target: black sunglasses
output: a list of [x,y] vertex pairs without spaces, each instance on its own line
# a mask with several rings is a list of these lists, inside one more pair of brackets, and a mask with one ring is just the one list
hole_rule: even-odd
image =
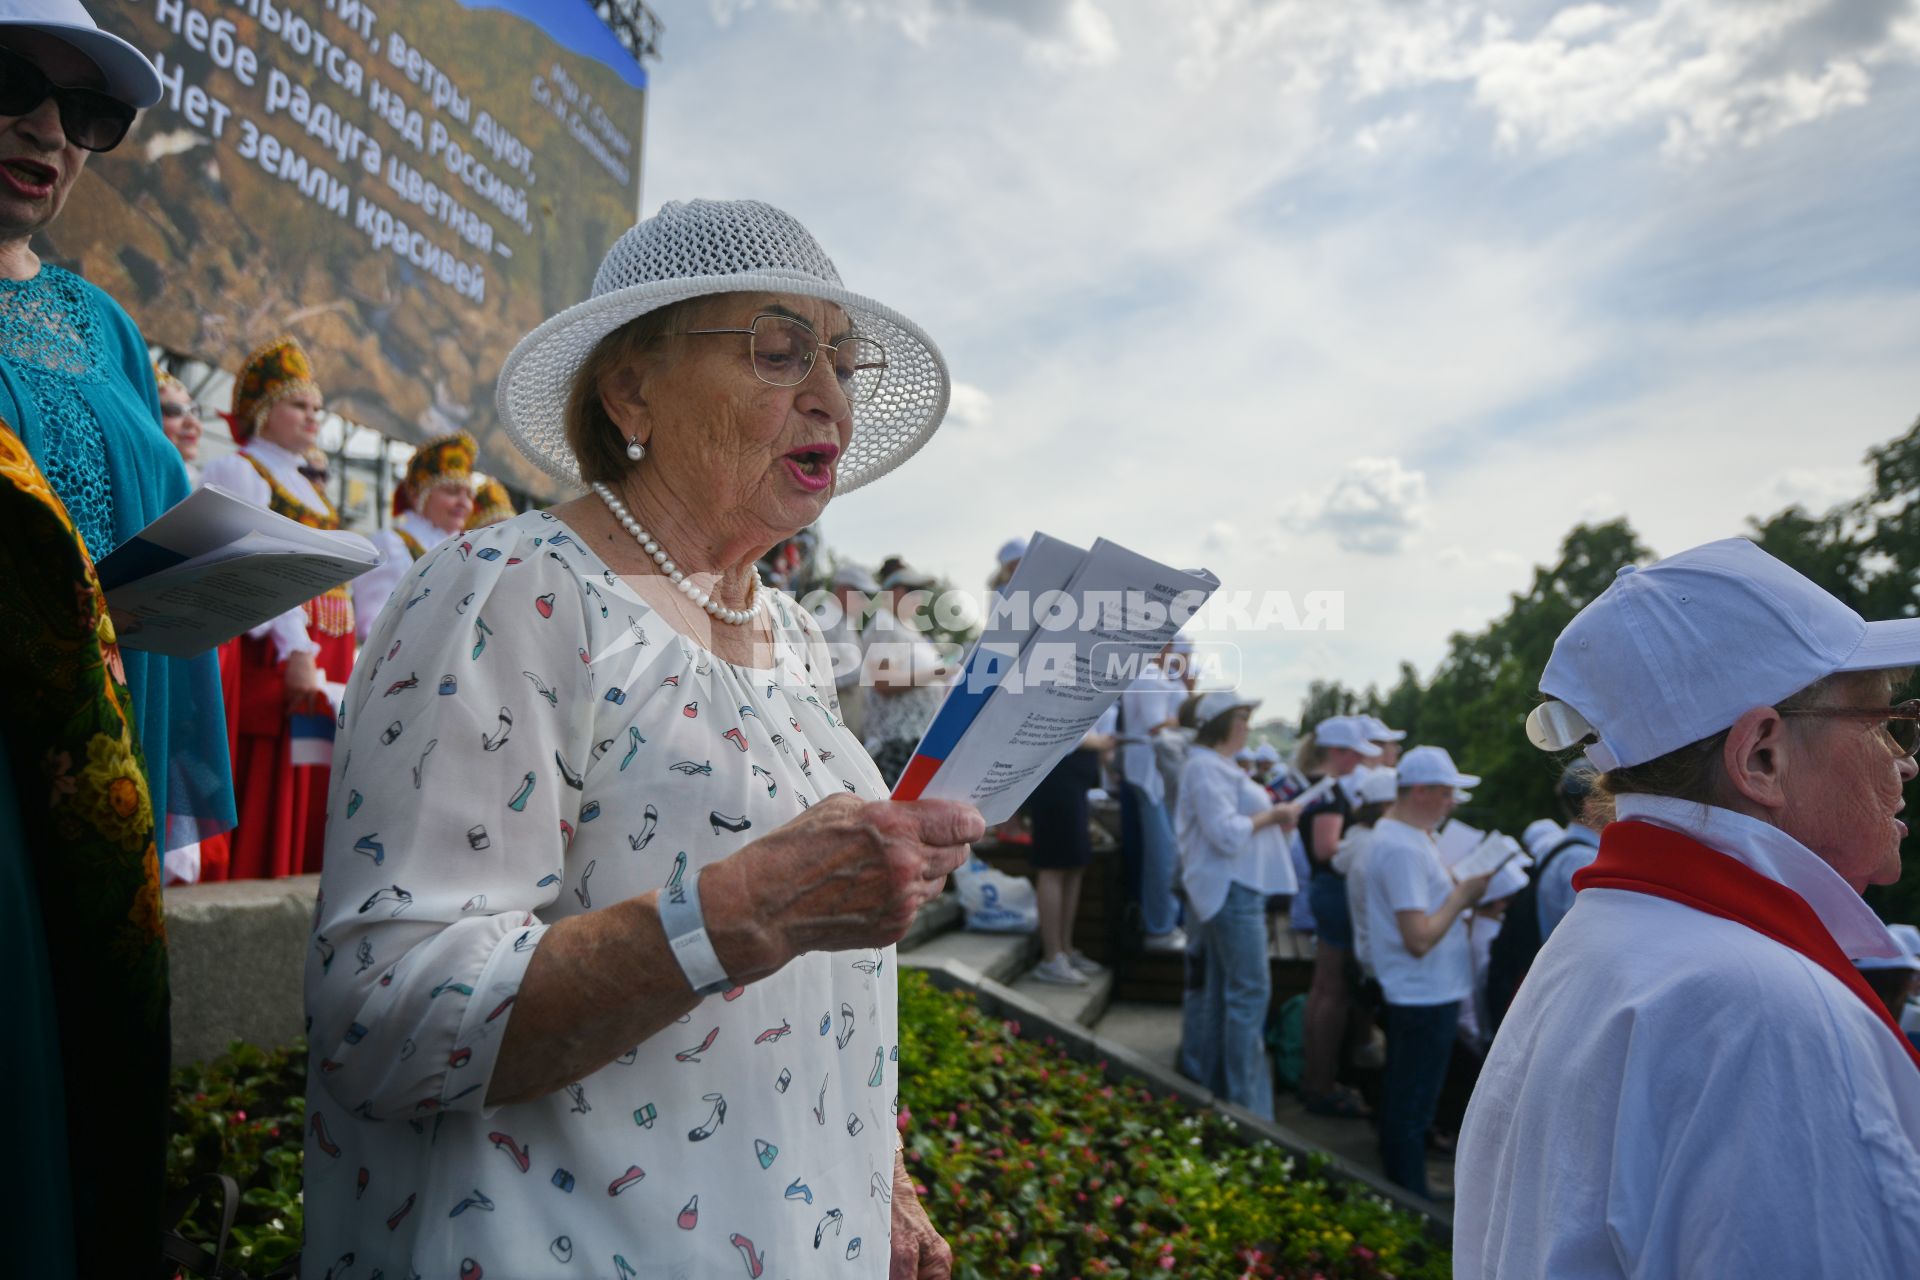
[[87,88],[55,85],[35,64],[13,51],[0,46],[0,116],[20,117],[31,113],[50,97],[54,99],[65,136],[70,143],[91,152],[108,152],[124,139],[135,117],[137,109],[102,92]]

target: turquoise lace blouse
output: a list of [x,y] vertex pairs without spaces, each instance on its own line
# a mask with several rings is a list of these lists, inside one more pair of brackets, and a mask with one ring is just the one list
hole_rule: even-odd
[[[61,499],[96,562],[189,494],[184,464],[160,427],[156,384],[145,341],[123,309],[101,290],[69,272],[48,264],[29,280],[0,280],[0,417],[13,426]],[[167,815],[162,848],[175,847],[233,827],[234,807],[218,662],[213,652],[183,661],[131,649],[122,651],[132,709],[145,753],[156,820]]]

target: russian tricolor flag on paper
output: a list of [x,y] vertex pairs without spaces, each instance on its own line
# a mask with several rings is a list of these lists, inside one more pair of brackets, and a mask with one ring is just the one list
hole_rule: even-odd
[[289,717],[290,733],[290,763],[294,766],[315,766],[330,767],[335,733],[335,722],[332,715],[293,714]]
[[983,642],[976,647],[925,734],[892,793],[893,800],[917,800],[1018,659],[1018,646]]

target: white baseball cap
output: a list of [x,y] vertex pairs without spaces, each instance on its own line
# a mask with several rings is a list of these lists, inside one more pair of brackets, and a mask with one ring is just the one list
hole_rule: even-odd
[[1532,822],[1522,832],[1521,843],[1530,853],[1537,854],[1559,840],[1565,833],[1563,828],[1552,819],[1542,818]]
[[1382,752],[1369,738],[1365,718],[1357,716],[1337,716],[1322,720],[1312,729],[1316,744],[1322,747],[1344,748],[1354,750],[1367,759],[1378,757]]
[[1218,690],[1201,695],[1195,707],[1195,723],[1204,725],[1219,716],[1239,707],[1257,708],[1262,700],[1244,696],[1236,691]]
[[1526,721],[1529,737],[1541,750],[1558,751],[1584,743],[1587,757],[1603,772],[1644,763],[1726,729],[1748,710],[1783,700],[1831,674],[1920,665],[1920,618],[1867,623],[1856,611],[1748,540],[1733,537],[1683,551],[1644,569],[1623,565],[1608,588],[1577,615],[1558,638],[1538,688],[1554,700],[1535,708]]
[[933,575],[914,569],[911,565],[901,564],[885,577],[881,584],[882,589],[889,590],[899,588],[909,590],[929,590],[937,585],[937,579]]
[[1433,746],[1420,746],[1412,749],[1401,758],[1397,767],[1397,785],[1403,788],[1424,785],[1441,785],[1457,788],[1471,788],[1481,781],[1480,777],[1459,772],[1446,749]]
[[1877,970],[1903,968],[1920,971],[1920,930],[1911,924],[1897,923],[1886,926],[1904,953],[1896,958],[1870,957],[1853,959],[1855,967],[1865,970]]
[[163,92],[157,68],[136,47],[112,33],[101,30],[80,0],[0,0],[0,27],[29,28],[43,32],[71,46],[95,64],[104,78],[103,92],[138,109],[157,104]]
[[1025,537],[1015,537],[1002,544],[997,553],[997,562],[1003,566],[1024,557],[1029,547],[1029,540]]
[[1355,770],[1355,773],[1364,773],[1353,799],[1359,804],[1380,803],[1391,803],[1397,799],[1398,783],[1395,769],[1382,768]]
[[871,595],[877,593],[881,588],[870,571],[856,563],[850,562],[843,562],[836,567],[831,579],[831,587],[836,588],[849,588]]
[[1256,761],[1269,764],[1278,763],[1280,759],[1280,755],[1277,749],[1270,743],[1262,742],[1253,749],[1254,757]]
[[1400,742],[1408,736],[1405,731],[1390,728],[1385,721],[1375,716],[1368,715],[1359,717],[1366,724],[1366,735],[1373,743],[1390,742]]

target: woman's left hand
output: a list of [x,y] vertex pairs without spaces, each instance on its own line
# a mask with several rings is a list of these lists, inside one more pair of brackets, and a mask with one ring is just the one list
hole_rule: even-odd
[[903,1156],[897,1153],[891,1214],[892,1228],[889,1280],[948,1280],[951,1274],[952,1254],[950,1246],[932,1225],[905,1169]]

